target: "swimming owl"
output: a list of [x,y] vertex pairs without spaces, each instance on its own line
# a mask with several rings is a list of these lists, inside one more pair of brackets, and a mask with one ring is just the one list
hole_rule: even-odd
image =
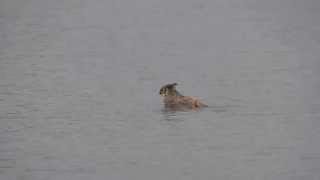
[[196,109],[204,107],[208,107],[207,105],[203,103],[198,99],[194,97],[189,96],[185,96],[176,90],[177,83],[173,83],[171,84],[167,84],[161,87],[159,93],[160,95],[164,97],[163,101],[166,108],[175,109]]

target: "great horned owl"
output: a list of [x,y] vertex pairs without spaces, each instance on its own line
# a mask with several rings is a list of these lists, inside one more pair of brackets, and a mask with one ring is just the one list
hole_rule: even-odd
[[189,96],[185,96],[178,92],[175,87],[177,86],[177,83],[171,83],[173,84],[169,84],[162,86],[159,92],[160,95],[164,97],[164,104],[166,108],[177,109],[197,109],[203,107],[208,107],[207,105],[201,102],[201,101],[194,97]]

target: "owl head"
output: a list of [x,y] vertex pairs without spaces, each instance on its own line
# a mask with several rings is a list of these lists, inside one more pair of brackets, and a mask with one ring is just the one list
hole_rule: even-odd
[[166,96],[173,96],[182,95],[176,90],[175,86],[179,85],[176,83],[171,83],[173,84],[169,84],[162,86],[159,92],[160,95],[165,97]]

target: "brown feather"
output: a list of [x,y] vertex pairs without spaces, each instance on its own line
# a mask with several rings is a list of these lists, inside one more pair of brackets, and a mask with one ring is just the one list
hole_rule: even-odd
[[178,84],[174,83],[172,84],[168,84],[164,86],[161,87],[159,94],[163,96],[164,96],[164,104],[166,108],[179,109],[195,109],[204,107],[208,107],[207,105],[201,102],[201,101],[194,97],[188,96],[184,96],[177,91],[175,87]]

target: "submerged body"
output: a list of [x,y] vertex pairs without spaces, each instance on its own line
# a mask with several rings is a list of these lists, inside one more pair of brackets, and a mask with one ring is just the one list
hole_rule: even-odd
[[207,105],[201,102],[201,101],[194,97],[189,96],[185,96],[178,92],[175,87],[177,84],[178,83],[174,83],[172,84],[168,84],[162,87],[160,90],[159,94],[163,96],[164,98],[164,104],[166,108],[175,109],[175,110],[186,109],[197,109],[203,107],[208,107]]

